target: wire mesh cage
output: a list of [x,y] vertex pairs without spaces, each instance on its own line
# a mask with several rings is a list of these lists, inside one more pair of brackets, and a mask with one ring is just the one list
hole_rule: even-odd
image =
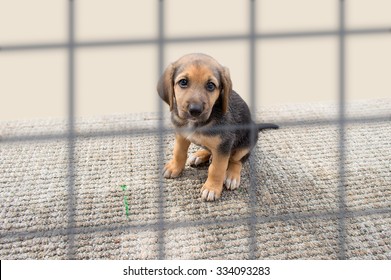
[[[350,36],[391,35],[390,28],[347,29],[345,25],[346,17],[346,1],[338,1],[338,26],[336,30],[260,33],[256,29],[257,12],[255,0],[244,1],[248,7],[248,31],[244,34],[171,37],[167,36],[165,26],[166,19],[165,0],[156,1],[157,11],[157,38],[79,42],[75,38],[75,0],[67,0],[67,19],[68,41],[63,43],[0,45],[0,57],[13,53],[55,49],[67,50],[67,121],[47,125],[48,130],[31,134],[26,123],[21,131],[5,130],[0,136],[2,175],[1,181],[2,203],[1,258],[64,258],[68,259],[105,258],[165,259],[170,258],[225,258],[248,259],[273,258],[368,258],[391,259],[391,154],[390,139],[375,132],[390,130],[390,103],[373,102],[379,113],[348,115],[346,91],[346,38]],[[91,123],[76,119],[77,95],[74,82],[77,77],[76,50],[120,46],[157,46],[156,74],[160,75],[167,63],[165,52],[167,45],[184,43],[219,42],[229,43],[238,41],[247,43],[250,103],[254,118],[265,120],[280,114],[282,118],[275,120],[281,127],[279,134],[266,133],[261,135],[261,139],[243,172],[243,187],[214,204],[200,202],[197,189],[189,186],[202,184],[196,170],[187,170],[175,186],[163,178],[160,171],[170,154],[173,130],[169,125],[161,101],[157,114],[108,119],[103,117],[97,120],[98,126],[91,128]],[[257,44],[269,40],[281,39],[314,38],[335,37],[338,41],[338,70],[338,107],[316,107],[316,111],[324,111],[320,118],[311,119],[310,114],[291,114],[296,109],[279,108],[272,113],[257,112],[257,100],[262,93],[257,90]],[[309,161],[300,163],[291,157],[281,157],[275,150],[288,146],[302,153]],[[371,143],[370,153],[355,158],[357,140]],[[317,141],[308,154],[305,139],[300,139],[303,130]],[[358,206],[353,203],[360,193],[371,201]],[[20,158],[21,166],[16,176],[14,169],[14,158]],[[355,112],[365,111],[365,104],[359,103],[355,108]],[[95,183],[111,185],[103,193]],[[32,175],[39,191],[28,186]],[[55,166],[47,162],[46,158],[61,159]],[[274,146],[277,138],[287,138],[280,146]],[[292,185],[288,198],[284,190],[286,184]],[[94,153],[85,147],[95,145],[99,148]],[[320,153],[326,158],[325,162],[317,161]],[[129,177],[125,183],[115,178]],[[357,176],[351,179],[355,167]],[[367,185],[368,189],[362,190],[360,185]],[[31,163],[38,164],[40,168],[32,167]],[[201,173],[205,175],[206,169],[201,167]],[[372,136],[363,136],[365,130]],[[370,167],[379,162],[380,167]],[[305,170],[301,164],[309,164]],[[119,150],[114,143],[122,145]]]

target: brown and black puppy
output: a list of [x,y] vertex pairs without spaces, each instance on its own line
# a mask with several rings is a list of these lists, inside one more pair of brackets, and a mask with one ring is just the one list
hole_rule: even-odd
[[[240,96],[233,90],[228,68],[222,66],[212,57],[202,54],[190,54],[184,56],[167,67],[160,79],[157,86],[157,90],[160,96],[170,107],[172,124],[177,128],[172,160],[165,165],[163,172],[165,178],[175,178],[180,175],[186,164],[189,145],[193,143],[203,148],[190,156],[188,161],[192,165],[198,165],[212,159],[208,171],[208,177],[201,190],[202,199],[212,201],[220,198],[224,184],[227,189],[236,189],[240,183],[240,175],[243,162],[247,159],[258,138],[258,133],[251,133],[250,126],[254,124],[248,106]],[[277,128],[277,126],[272,124],[257,125],[258,129]],[[234,126],[236,129],[213,129],[219,126]]]

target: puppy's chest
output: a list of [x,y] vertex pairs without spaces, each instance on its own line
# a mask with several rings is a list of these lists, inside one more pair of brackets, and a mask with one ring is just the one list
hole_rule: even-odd
[[205,147],[211,151],[218,149],[218,148],[221,143],[221,137],[217,135],[212,136],[203,134],[196,131],[191,131],[187,132],[181,132],[180,134],[185,138],[191,142],[199,146]]

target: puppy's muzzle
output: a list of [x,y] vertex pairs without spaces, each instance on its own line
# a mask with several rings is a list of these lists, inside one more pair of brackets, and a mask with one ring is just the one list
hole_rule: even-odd
[[202,104],[190,103],[188,107],[188,111],[189,115],[195,118],[200,116],[203,112],[204,110],[204,106]]

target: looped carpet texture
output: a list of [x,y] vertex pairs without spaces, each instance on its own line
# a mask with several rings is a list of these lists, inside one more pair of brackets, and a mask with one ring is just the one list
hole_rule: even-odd
[[[245,164],[240,188],[234,191],[224,190],[222,198],[215,202],[203,202],[200,197],[200,189],[207,176],[207,165],[196,168],[188,166],[178,179],[161,179],[162,164],[172,157],[174,133],[167,131],[159,138],[159,119],[157,114],[120,115],[77,119],[75,125],[75,138],[67,137],[67,121],[54,119],[0,122],[0,259],[231,259],[339,259],[391,259],[391,99],[355,101],[347,105],[346,112],[345,132],[342,138],[338,120],[339,114],[338,105],[329,103],[299,104],[263,108],[256,114],[258,122],[273,122],[281,125],[281,129],[263,131],[251,160]],[[169,118],[164,118],[163,123],[169,128]],[[190,153],[198,148],[192,145]],[[341,138],[344,144],[341,150]]]

